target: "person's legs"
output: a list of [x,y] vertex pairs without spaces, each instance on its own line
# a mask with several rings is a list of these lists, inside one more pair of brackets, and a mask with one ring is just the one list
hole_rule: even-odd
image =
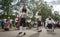
[[4,26],[3,24],[3,28],[4,30]]
[[23,33],[22,32],[22,26],[20,26],[20,29],[19,34]]
[[47,28],[48,26],[48,31],[54,31],[52,24],[48,24],[48,25]]
[[38,32],[41,32],[42,31],[41,26],[41,21],[38,21]]
[[10,24],[10,28],[12,28],[12,24]]
[[19,34],[23,33],[22,32],[22,26],[23,22],[22,24],[22,19],[21,17],[20,28]]
[[26,33],[26,21],[25,17],[23,22],[24,32],[24,36]]
[[52,29],[51,29],[54,33],[54,24],[52,24]]
[[38,32],[41,32],[42,30],[40,25],[38,28]]
[[24,27],[24,35],[26,35],[26,27]]
[[22,24],[24,28],[24,36],[26,33],[26,24],[25,20],[26,22],[25,18],[22,18],[20,24],[20,30],[19,34],[23,33],[22,32]]
[[3,25],[1,25],[2,27],[3,30]]
[[51,30],[50,29],[50,24],[48,24],[47,27],[47,31]]
[[4,25],[2,25],[2,29],[4,29]]
[[29,22],[29,29],[31,29],[31,22]]

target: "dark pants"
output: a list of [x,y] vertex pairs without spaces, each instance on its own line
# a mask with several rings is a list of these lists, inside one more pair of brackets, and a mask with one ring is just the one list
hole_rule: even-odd
[[41,26],[42,26],[41,23],[41,21],[38,21],[38,27]]
[[21,18],[20,26],[26,27],[26,18]]
[[2,29],[4,29],[4,25],[2,25]]
[[12,24],[10,24],[10,28],[12,28]]
[[53,25],[52,27],[52,24],[48,24],[47,27],[50,29],[52,29]]

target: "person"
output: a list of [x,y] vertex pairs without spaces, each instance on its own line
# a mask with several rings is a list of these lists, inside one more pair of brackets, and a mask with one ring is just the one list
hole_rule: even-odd
[[41,27],[42,25],[41,18],[42,20],[41,13],[38,12],[40,11],[37,11],[35,17],[38,25],[37,28],[38,32],[41,32],[42,31]]
[[41,18],[41,13],[37,12],[36,17],[37,22],[38,26],[38,32],[41,32],[42,31],[41,27],[42,25],[41,20],[42,16]]
[[44,25],[48,28],[47,31],[54,31],[54,20],[49,16],[46,20],[46,25]]
[[19,35],[22,34],[22,25],[24,28],[24,34],[22,35],[26,35],[26,19],[28,11],[29,11],[27,7],[25,6],[27,5],[23,5],[22,9],[21,7],[18,14],[21,18],[20,24],[20,28]]
[[15,20],[15,27],[19,30],[20,21],[20,17],[18,16]]
[[55,28],[56,28],[58,24],[58,20],[57,22],[56,20],[54,26],[55,24]]
[[5,23],[4,29],[5,31],[9,31],[10,25],[11,23],[10,18],[9,16],[6,20],[6,25]]
[[4,29],[4,27],[5,23],[3,19],[1,22],[2,29]]
[[31,19],[29,20],[27,20],[27,23],[30,30],[31,28]]

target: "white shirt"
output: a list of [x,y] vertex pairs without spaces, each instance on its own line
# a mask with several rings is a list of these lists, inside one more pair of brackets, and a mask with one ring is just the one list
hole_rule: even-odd
[[41,21],[41,16],[39,16],[39,20]]
[[[22,14],[22,8],[23,8],[22,6],[19,10],[18,15],[21,16]],[[28,14],[29,9],[27,7],[27,11],[26,14]]]
[[36,14],[35,18],[40,20],[41,22],[41,16],[37,15]]
[[[26,14],[28,17],[32,17],[33,16],[33,12],[32,12],[27,8],[26,7],[27,11]],[[18,12],[18,16],[22,16],[22,8],[24,7],[21,7]],[[31,16],[28,14],[31,13]]]
[[50,21],[48,17],[46,20],[46,23],[54,23],[54,20],[52,18]]
[[49,20],[49,18],[47,18],[45,22],[45,26],[47,26],[49,24],[55,23],[53,19]]

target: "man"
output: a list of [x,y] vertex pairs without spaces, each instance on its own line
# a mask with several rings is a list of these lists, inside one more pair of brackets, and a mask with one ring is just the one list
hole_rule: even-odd
[[27,6],[25,5],[21,8],[20,9],[19,13],[18,13],[21,18],[20,25],[20,30],[19,34],[22,34],[22,24],[24,28],[24,34],[22,35],[26,35],[26,18],[29,10],[25,7]]
[[39,12],[38,15],[37,21],[38,27],[38,32],[41,32],[42,31],[41,27],[42,25],[41,20],[41,16]]
[[38,26],[38,32],[41,32],[42,31],[41,26],[42,26],[41,21],[41,13],[37,12],[36,14],[36,18]]
[[48,28],[47,31],[52,31],[50,30],[54,31],[53,27],[54,21],[50,16],[46,19],[46,25],[44,25]]
[[2,29],[4,29],[5,22],[4,21],[4,20],[1,21]]

